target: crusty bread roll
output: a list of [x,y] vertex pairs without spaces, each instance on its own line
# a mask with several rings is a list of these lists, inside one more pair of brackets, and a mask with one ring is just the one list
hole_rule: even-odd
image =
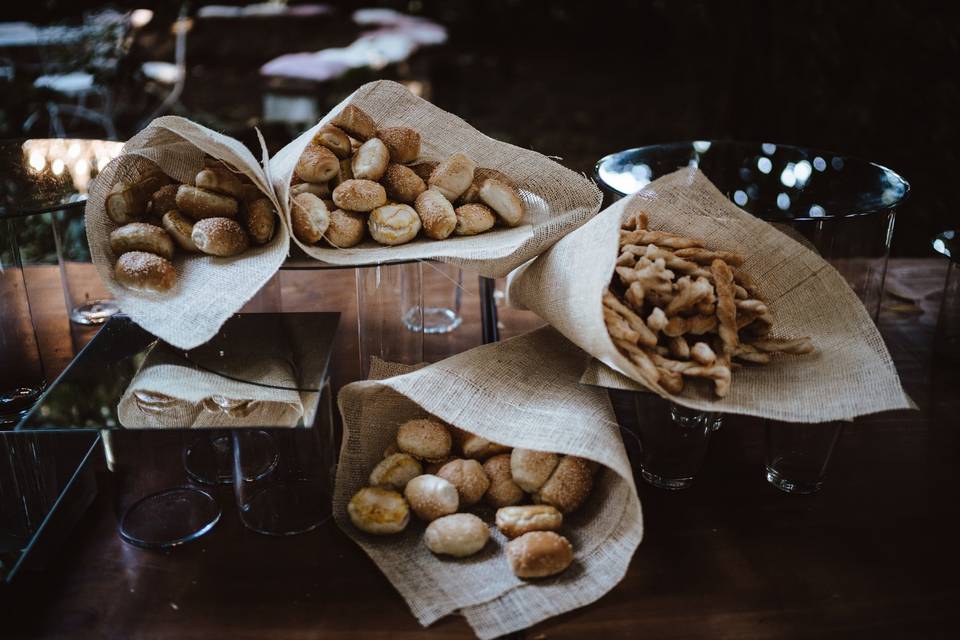
[[[265,195],[258,187],[251,182],[242,182],[241,189],[241,194],[239,198],[240,202],[247,202],[261,198]],[[305,185],[309,183],[301,183]]]
[[383,453],[383,458],[385,459],[392,455],[400,452],[398,447],[395,441],[389,444],[386,448]]
[[325,238],[330,245],[339,248],[349,248],[362,242],[366,234],[366,215],[350,211],[345,211],[341,209],[334,209],[330,214],[330,223],[325,235]]
[[388,166],[390,158],[386,145],[379,138],[371,138],[362,144],[353,157],[351,164],[353,178],[377,181],[382,177]]
[[[170,183],[171,179],[160,171],[158,167],[148,171],[135,181],[117,183],[112,187],[105,200],[105,207],[108,217],[117,224],[126,224],[137,220],[147,215],[150,196],[162,187]],[[162,211],[154,215],[162,215]]]
[[451,202],[457,199],[471,184],[476,166],[475,162],[467,156],[461,153],[452,155],[437,166],[431,174],[428,180],[428,186],[441,192]]
[[160,227],[147,223],[133,222],[120,227],[111,232],[109,238],[111,249],[116,256],[131,251],[141,251],[155,254],[168,260],[172,259],[174,251],[174,243],[168,234]]
[[301,182],[290,186],[290,196],[293,197],[302,193],[310,193],[322,199],[329,198],[331,191],[329,183],[315,183]]
[[449,456],[439,460],[424,462],[423,470],[425,474],[437,475],[438,471],[455,458]]
[[566,455],[560,460],[550,477],[533,496],[534,501],[538,503],[552,505],[565,514],[571,513],[580,507],[589,495],[593,485],[593,474],[590,463],[582,458]]
[[534,531],[523,535],[509,542],[506,547],[506,553],[509,565],[514,574],[521,578],[539,578],[555,575],[565,570],[573,561],[573,547],[566,538],[552,531]]
[[412,205],[416,200],[426,189],[426,183],[408,167],[391,162],[388,166],[381,179],[381,183],[384,187],[388,198],[393,201]]
[[515,448],[511,454],[511,473],[514,481],[526,492],[533,493],[539,490],[548,480],[560,461],[560,456],[555,453],[535,451],[527,449]]
[[441,517],[428,524],[424,534],[424,542],[428,549],[437,555],[450,555],[456,557],[467,557],[480,551],[486,544],[490,535],[489,527],[476,515],[465,513],[459,513]]
[[218,167],[208,167],[203,169],[197,173],[194,183],[196,187],[209,191],[218,193],[239,199],[243,197],[243,191],[242,182],[236,174],[225,166]]
[[406,127],[390,127],[381,129],[377,133],[377,137],[383,141],[388,149],[391,162],[407,164],[414,161],[419,157],[421,137],[416,130]]
[[425,474],[415,477],[408,482],[404,490],[404,495],[414,513],[420,518],[426,521],[430,521],[456,512],[459,505],[458,491],[449,481],[434,475]]
[[236,199],[226,196],[206,191],[190,185],[180,185],[177,192],[176,199],[177,209],[195,220],[214,217],[222,217],[235,218],[238,212],[238,203]]
[[176,284],[177,274],[171,262],[161,257],[151,253],[135,251],[122,254],[115,265],[115,278],[121,285],[133,290],[145,292],[163,293],[171,290]]
[[161,217],[168,211],[176,209],[176,195],[178,190],[179,184],[168,184],[161,187],[150,196],[148,207],[148,214]]
[[239,223],[229,218],[214,217],[198,220],[194,225],[191,237],[198,250],[209,255],[224,257],[235,256],[245,251],[249,246],[249,239],[246,233]]
[[304,150],[295,167],[295,174],[305,182],[318,183],[324,183],[338,175],[340,164],[339,159],[331,150],[319,144],[310,143]]
[[351,145],[349,136],[341,129],[331,124],[327,124],[322,127],[314,137],[312,142],[328,148],[339,158],[343,159],[351,156]]
[[402,491],[409,481],[423,473],[421,465],[417,460],[408,454],[402,453],[395,453],[383,459],[372,471],[368,480],[371,486]]
[[386,193],[382,185],[372,181],[360,179],[349,179],[339,184],[334,190],[332,196],[337,207],[350,211],[368,212],[386,204]]
[[471,433],[465,433],[460,442],[461,449],[465,457],[480,460],[484,460],[498,454],[507,453],[511,452],[511,447],[497,443],[491,441]]
[[365,141],[376,136],[376,124],[370,116],[360,108],[353,105],[348,105],[331,119],[331,123],[344,131],[352,137],[361,141]]
[[455,486],[458,492],[460,504],[464,506],[470,506],[480,501],[489,487],[490,481],[483,469],[482,465],[475,460],[455,459],[445,464],[436,472],[437,476],[445,479]]
[[441,460],[449,456],[452,446],[452,437],[446,426],[441,421],[431,418],[409,420],[398,427],[396,439],[400,451],[407,453],[421,460],[434,461]]
[[416,175],[426,182],[438,165],[440,163],[429,161],[414,164],[409,167]]
[[488,178],[482,184],[479,190],[479,197],[482,202],[487,205],[509,226],[515,226],[520,223],[523,215],[523,203],[516,189],[501,181],[493,178]]
[[332,189],[349,180],[355,179],[352,173],[352,157],[341,159],[339,165],[339,171],[337,176],[328,183]]
[[495,215],[490,208],[485,205],[477,203],[472,203],[459,206],[455,210],[455,214],[457,219],[457,223],[454,230],[454,234],[460,236],[470,236],[479,234],[487,231],[493,227],[496,221]]
[[324,236],[330,224],[330,216],[326,206],[321,199],[310,193],[300,193],[292,199],[290,208],[292,228],[293,232],[297,239],[306,244],[314,244],[319,242]]
[[454,230],[457,224],[457,217],[451,202],[436,189],[427,189],[416,198],[414,206],[420,218],[425,235],[431,239],[440,240],[447,238]]
[[387,535],[401,532],[407,525],[410,519],[410,510],[404,498],[398,492],[376,487],[366,487],[357,492],[351,499],[347,507],[348,514],[354,526],[368,533],[376,535]]
[[562,525],[562,515],[558,509],[548,505],[523,505],[505,507],[497,510],[495,520],[497,528],[509,538],[515,538],[532,531],[558,531]]
[[490,480],[490,485],[484,497],[485,501],[492,507],[499,508],[518,504],[523,500],[525,495],[521,488],[513,482],[510,470],[510,454],[501,454],[492,457],[483,464],[483,468]]
[[264,197],[247,202],[243,205],[241,217],[244,227],[253,243],[262,245],[268,242],[273,236],[275,230],[277,217],[276,209],[268,198]]
[[174,209],[168,211],[163,215],[161,223],[164,229],[181,249],[191,252],[197,252],[198,250],[192,239],[193,224],[193,220],[179,212],[178,210]]
[[368,226],[371,235],[376,242],[386,245],[398,245],[406,243],[415,238],[421,227],[420,219],[415,210],[407,204],[389,204],[377,208],[372,211],[368,219]]
[[507,176],[498,170],[487,168],[477,168],[474,174],[474,178],[470,186],[457,200],[457,204],[466,204],[480,202],[480,188],[483,182],[489,178],[494,178],[511,187],[516,187],[515,183]]

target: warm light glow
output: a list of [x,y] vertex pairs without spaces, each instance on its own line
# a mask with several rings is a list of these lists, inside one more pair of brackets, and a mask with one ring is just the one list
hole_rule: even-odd
[[46,164],[46,160],[42,153],[37,149],[32,149],[29,154],[29,165],[34,171],[39,172],[45,168]]
[[53,173],[58,176],[62,174],[65,168],[65,164],[63,160],[59,157],[53,160],[51,167]]
[[130,23],[135,28],[141,28],[147,25],[154,17],[154,12],[149,9],[135,9],[130,14]]
[[407,81],[403,83],[407,88],[410,92],[419,97],[423,97],[423,91],[424,87],[422,82],[414,80],[410,81]]
[[22,148],[28,168],[37,174],[49,169],[56,177],[68,173],[77,191],[82,194],[86,192],[93,177],[105,168],[108,163],[120,153],[123,144],[119,142],[77,139],[68,140],[60,139],[32,139],[24,142]]

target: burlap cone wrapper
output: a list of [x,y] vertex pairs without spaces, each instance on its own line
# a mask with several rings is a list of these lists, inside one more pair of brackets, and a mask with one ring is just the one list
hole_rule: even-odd
[[591,181],[541,154],[489,138],[459,118],[414,95],[401,84],[385,80],[364,84],[313,127],[281,150],[270,162],[269,171],[277,196],[289,221],[289,184],[299,157],[318,130],[349,104],[359,107],[371,116],[379,127],[406,126],[421,132],[421,161],[440,161],[455,153],[465,153],[481,167],[499,170],[515,181],[520,188],[525,207],[524,222],[516,228],[497,227],[486,233],[469,237],[452,237],[441,241],[419,238],[408,244],[392,247],[382,246],[369,239],[353,248],[333,248],[325,243],[315,246],[303,245],[294,236],[294,241],[310,256],[329,264],[354,266],[414,259],[435,259],[460,265],[490,277],[501,277],[551,245],[569,231],[581,225],[599,210],[603,196]]
[[229,317],[243,306],[281,266],[289,250],[289,235],[285,225],[280,223],[272,240],[264,246],[253,246],[239,257],[223,258],[178,251],[173,261],[179,277],[176,288],[164,294],[136,292],[122,286],[115,280],[113,267],[117,258],[110,249],[109,234],[117,226],[107,217],[104,205],[107,194],[117,182],[135,180],[153,162],[174,179],[190,184],[203,165],[204,153],[221,160],[246,175],[278,206],[266,175],[251,153],[240,142],[182,118],[169,116],[159,118],[125,144],[121,155],[110,163],[93,183],[86,206],[85,221],[92,259],[101,278],[121,309],[142,327],[171,344],[184,349],[192,348],[209,340]]
[[[480,638],[491,638],[525,628],[545,619],[591,603],[613,588],[622,578],[642,537],[642,515],[630,466],[606,392],[577,383],[589,357],[548,327],[505,342],[482,346],[419,369],[374,361],[370,380],[344,386],[338,400],[344,423],[344,437],[334,491],[334,514],[339,526],[362,547],[405,599],[419,622],[425,626],[455,611],[463,615]],[[514,577],[504,556],[505,538],[493,528],[490,542],[478,555],[460,560],[435,557],[420,541],[425,525],[415,518],[402,535],[385,537],[369,536],[352,526],[345,508],[353,494],[368,483],[368,476],[404,421],[430,413],[469,432],[512,446],[561,452],[594,460],[607,467],[599,471],[593,493],[581,510],[565,518],[563,531],[575,548],[575,563],[562,575],[544,580],[524,581]],[[492,525],[492,509],[477,513]]]
[[[783,421],[812,423],[846,419],[891,409],[911,408],[912,404],[902,388],[892,360],[870,316],[841,275],[820,256],[767,223],[753,217],[729,201],[697,168],[686,168],[660,178],[634,196],[620,200],[513,275],[509,289],[510,304],[532,310],[597,360],[586,369],[581,382],[602,387],[651,391],[692,409],[746,414]],[[723,400],[714,397],[712,385],[688,379],[681,395],[672,395],[648,380],[611,342],[603,320],[601,298],[614,272],[621,221],[636,210],[648,212],[651,227],[705,240],[709,248],[741,252],[747,259],[742,269],[754,278],[774,317],[774,337],[811,336],[817,353],[805,356],[777,356],[766,366],[744,366],[734,371],[730,392]]]

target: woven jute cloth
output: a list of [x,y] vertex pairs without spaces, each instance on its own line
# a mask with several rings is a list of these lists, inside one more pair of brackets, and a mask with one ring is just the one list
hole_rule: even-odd
[[[401,594],[420,623],[426,626],[450,613],[462,614],[479,638],[491,638],[522,629],[550,617],[594,602],[620,582],[642,537],[642,514],[629,462],[606,391],[577,383],[589,356],[548,326],[505,342],[482,346],[420,369],[373,360],[371,379],[344,386],[337,399],[345,426],[334,494],[334,514],[339,527],[362,547]],[[510,446],[565,453],[593,460],[603,465],[590,498],[579,511],[565,518],[562,532],[575,547],[575,564],[557,577],[528,582],[515,577],[507,564],[504,548],[507,541],[493,526],[491,540],[477,556],[458,560],[434,556],[421,542],[425,524],[415,519],[401,535],[380,537],[365,534],[352,526],[345,508],[353,494],[368,483],[368,476],[405,420],[432,414],[464,430]],[[493,522],[493,510],[476,511],[488,524]]]
[[[902,388],[890,354],[867,311],[841,275],[817,253],[731,203],[697,168],[685,168],[656,180],[634,196],[618,201],[513,275],[509,287],[510,304],[533,311],[596,359],[585,371],[582,382],[603,387],[636,390],[649,389],[684,406],[695,409],[752,415],[781,421],[810,423],[850,419],[862,415],[914,406]],[[651,229],[669,231],[705,240],[708,248],[739,252],[747,258],[742,268],[755,280],[774,317],[773,337],[811,336],[816,352],[806,356],[776,356],[767,366],[745,366],[734,371],[729,395],[716,399],[710,384],[691,380],[680,395],[669,394],[658,385],[647,382],[639,370],[612,343],[603,320],[601,298],[614,273],[621,221],[636,210],[648,213]]]
[[599,211],[603,196],[593,182],[541,154],[492,139],[478,131],[460,118],[415,95],[399,83],[383,80],[363,85],[336,107],[316,125],[281,150],[268,164],[277,199],[284,205],[284,215],[289,219],[289,184],[299,157],[318,130],[349,104],[357,106],[370,115],[379,127],[407,126],[421,133],[421,161],[441,161],[455,153],[466,153],[480,167],[498,169],[517,183],[525,208],[523,223],[516,228],[496,227],[487,233],[468,237],[453,237],[440,241],[421,238],[402,246],[386,247],[369,240],[353,248],[334,248],[327,245],[307,246],[293,239],[308,255],[330,264],[355,266],[403,260],[432,259],[457,264],[490,277],[501,277],[550,246],[569,231],[578,227]]

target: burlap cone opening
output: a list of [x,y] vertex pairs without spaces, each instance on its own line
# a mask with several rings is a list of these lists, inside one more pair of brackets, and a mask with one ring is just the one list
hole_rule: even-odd
[[310,256],[330,264],[352,266],[417,259],[433,259],[458,264],[491,277],[501,277],[554,243],[566,233],[581,225],[599,210],[603,196],[591,181],[541,154],[489,138],[459,118],[414,95],[401,84],[385,80],[364,84],[313,127],[281,150],[269,163],[270,178],[289,222],[289,184],[299,157],[316,132],[347,105],[352,104],[366,111],[380,127],[408,126],[422,133],[421,160],[439,161],[461,151],[474,159],[479,167],[497,169],[513,179],[520,186],[525,208],[524,222],[516,228],[497,227],[486,233],[470,237],[451,237],[441,242],[421,237],[408,244],[392,247],[382,246],[370,239],[353,248],[333,248],[325,243],[315,246],[303,245],[294,236],[294,241]]
[[[338,400],[345,428],[334,494],[334,515],[339,526],[368,554],[405,599],[420,623],[426,625],[459,610],[480,638],[498,637],[597,600],[621,580],[642,537],[642,516],[630,466],[615,417],[605,391],[577,383],[588,356],[548,327],[505,342],[482,346],[420,369],[374,361],[370,380],[344,386]],[[351,525],[345,506],[356,491],[367,484],[370,471],[380,461],[403,421],[431,413],[458,427],[491,440],[513,446],[560,452],[589,458],[602,464],[592,495],[582,509],[566,518],[562,532],[574,544],[576,563],[558,577],[537,581],[522,581],[512,574],[504,556],[505,538],[493,528],[490,543],[476,556],[461,560],[436,558],[421,542],[424,524],[416,520],[399,536],[378,537],[365,534]],[[490,524],[493,520],[493,509],[476,511]]]
[[[885,345],[867,311],[841,275],[820,256],[767,223],[753,217],[728,200],[697,168],[686,168],[660,178],[634,196],[618,201],[513,275],[509,289],[510,303],[533,311],[596,359],[585,371],[582,382],[603,387],[651,391],[692,409],[745,414],[790,422],[812,423],[848,419],[881,411],[911,407]],[[705,240],[709,248],[739,252],[747,257],[743,269],[756,281],[774,317],[774,337],[811,336],[817,353],[805,356],[778,356],[767,366],[745,366],[734,371],[729,395],[718,400],[709,384],[689,380],[680,396],[668,393],[658,385],[647,382],[637,367],[617,350],[607,332],[602,315],[602,296],[614,272],[621,220],[635,211],[647,211],[651,227]]]

